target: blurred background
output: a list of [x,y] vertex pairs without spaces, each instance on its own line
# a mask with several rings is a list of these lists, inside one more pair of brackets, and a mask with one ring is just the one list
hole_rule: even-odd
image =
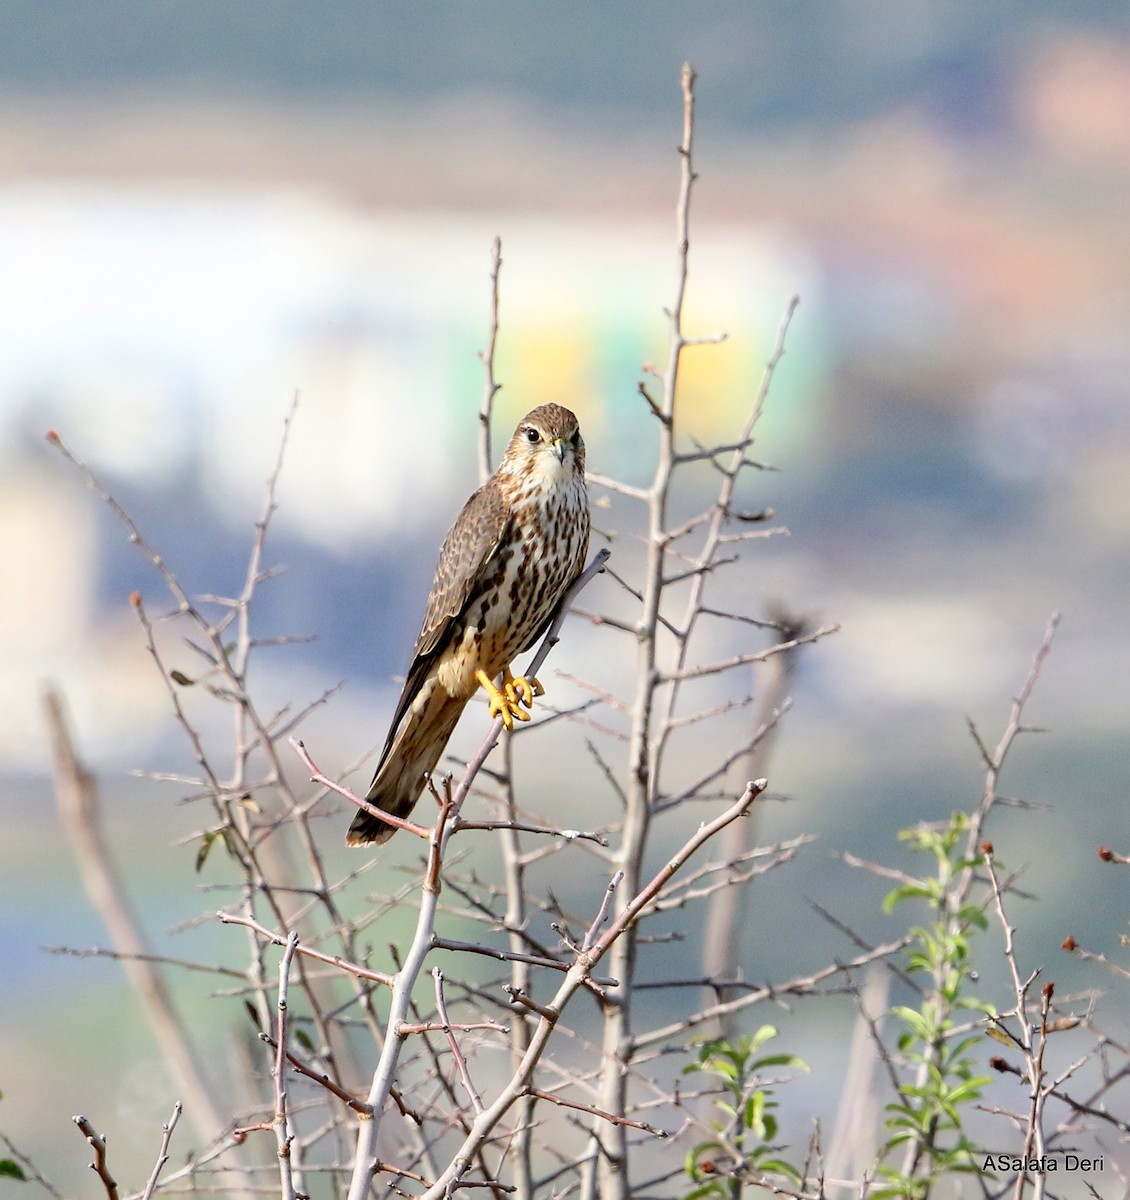
[[[382,739],[444,531],[474,485],[492,237],[503,240],[496,456],[514,420],[537,402],[565,402],[581,416],[592,470],[641,482],[650,475],[653,440],[636,388],[643,363],[662,360],[673,279],[680,63],[699,71],[697,168],[687,328],[729,334],[724,346],[690,351],[683,399],[686,436],[726,441],[742,422],[790,295],[802,297],[756,447],[774,469],[745,484],[747,507],[772,506],[791,535],[755,544],[739,582],[753,612],[775,601],[843,628],[806,654],[774,762],[763,839],[813,832],[819,840],[766,887],[748,934],[749,975],[774,978],[815,967],[843,949],[805,904],[815,898],[882,939],[881,884],[838,863],[840,849],[907,866],[896,830],[975,802],[981,774],[966,715],[994,742],[1053,610],[1065,618],[1028,716],[1050,732],[1020,745],[1004,788],[1044,807],[990,830],[1009,867],[1028,863],[1025,956],[1079,987],[1105,983],[1056,949],[1067,932],[1114,954],[1128,908],[1125,882],[1094,858],[1102,841],[1127,850],[1130,527],[1130,23],[1124,3],[1011,0],[965,7],[934,0],[616,5],[300,3],[8,0],[0,9],[0,796],[5,832],[0,858],[0,1130],[47,1161],[61,1184],[88,1192],[85,1149],[67,1118],[80,1110],[117,1136],[123,1163],[149,1163],[173,1095],[116,966],[49,955],[41,947],[106,942],[85,900],[55,812],[40,694],[49,681],[66,692],[80,746],[99,774],[111,831],[148,930],[165,954],[218,954],[211,927],[169,933],[221,901],[195,892],[194,848],[178,845],[201,821],[176,792],[129,774],[182,769],[191,763],[127,601],[136,588],[155,614],[167,603],[146,561],[43,435],[53,427],[127,508],[192,593],[237,590],[291,396],[300,393],[268,561],[288,567],[259,597],[258,632],[317,637],[261,659],[263,695],[301,703],[345,681],[305,734],[326,769],[340,770]],[[575,620],[559,669],[597,676],[613,644]],[[847,1008],[795,1032],[787,1049],[815,1060],[819,1037],[845,1040]],[[596,519],[605,530],[631,530],[631,506],[616,498]],[[207,981],[187,984],[182,1002],[210,1014]],[[831,1076],[813,1086],[812,1111],[835,1107]],[[323,839],[342,867],[340,812]]]

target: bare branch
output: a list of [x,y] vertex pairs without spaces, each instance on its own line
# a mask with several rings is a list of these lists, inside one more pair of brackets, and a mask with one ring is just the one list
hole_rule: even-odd
[[62,946],[42,946],[43,950],[48,953],[80,958],[104,958],[116,961],[138,961],[177,967],[184,970],[201,972],[239,979],[245,979],[244,972],[217,964],[213,965],[197,963],[190,960],[155,954],[125,954],[118,951],[100,947],[81,948]]
[[99,1177],[109,1200],[119,1200],[118,1186],[108,1169],[105,1139],[97,1133],[90,1121],[82,1115],[77,1115],[72,1118],[75,1125],[79,1128],[94,1151],[94,1160],[90,1165]]
[[645,383],[641,380],[637,385],[638,392],[646,402],[651,412],[659,421],[665,425],[670,425],[672,419],[655,400],[649,392]]
[[501,239],[496,236],[493,240],[491,250],[491,270],[490,309],[487,344],[479,356],[484,368],[484,391],[479,416],[480,427],[479,446],[479,466],[480,484],[485,483],[492,474],[491,455],[491,431],[493,402],[502,385],[496,381],[494,373],[495,350],[499,326],[499,279],[502,262],[501,251]]
[[[440,937],[437,935],[432,938],[431,947],[438,950],[479,955],[505,962],[521,962],[530,965],[566,973],[570,968],[570,963],[548,957],[536,955],[499,947],[491,947],[466,941]],[[589,983],[615,987],[617,981],[595,977]]]
[[608,908],[615,894],[617,888],[624,876],[623,870],[618,870],[613,876],[606,889],[598,910],[587,932],[581,945],[581,953],[587,952],[592,948],[599,930],[605,921]]
[[[288,1049],[286,1053],[286,1061],[302,1075],[323,1087],[360,1115],[366,1117],[372,1114],[370,1107],[347,1092],[324,1073],[320,1073],[308,1066]],[[261,1031],[257,1037],[277,1052],[281,1044],[268,1033]]]
[[667,1131],[643,1122],[636,1121],[614,1114],[605,1112],[593,1106],[566,1100],[554,1093],[547,1092],[533,1087],[527,1087],[525,1094],[565,1107],[597,1117],[612,1124],[635,1128],[662,1138],[671,1136]]
[[543,1005],[516,991],[511,993],[513,999],[537,1013],[540,1018],[530,1040],[529,1047],[511,1078],[492,1103],[476,1116],[472,1129],[449,1166],[425,1194],[424,1200],[438,1200],[446,1194],[450,1184],[460,1179],[475,1153],[508,1110],[531,1083],[532,1074],[544,1051],[564,1007],[603,957],[670,878],[697,849],[732,821],[746,813],[766,784],[763,780],[748,785],[742,796],[714,820],[701,826],[641,891],[627,902],[605,933],[588,952],[578,954],[550,1003]]
[[597,486],[635,500],[647,502],[648,498],[647,490],[611,478],[594,472],[586,472],[586,483]]
[[638,1051],[666,1042],[673,1038],[686,1038],[692,1030],[703,1024],[742,1010],[765,1000],[787,995],[817,994],[817,985],[834,976],[846,973],[895,954],[909,943],[909,936],[879,945],[843,963],[833,963],[807,975],[795,977],[781,984],[764,985],[736,999],[707,1006],[683,1019],[637,1035],[634,1045]]
[[61,1192],[49,1181],[40,1172],[33,1161],[14,1144],[4,1133],[0,1131],[0,1142],[6,1147],[8,1152],[27,1177],[37,1183],[55,1200],[64,1200]]
[[189,1033],[178,1014],[162,974],[150,951],[123,884],[118,865],[102,826],[100,799],[95,781],[80,759],[70,733],[62,698],[53,689],[44,695],[45,714],[51,740],[55,774],[55,787],[61,822],[68,833],[90,903],[103,922],[117,953],[122,956],[123,967],[145,1018],[153,1032],[177,1087],[189,1100],[198,1132],[207,1139],[216,1136],[226,1127],[196,1066],[199,1060],[191,1045]]
[[[369,969],[348,961],[339,956],[326,954],[302,943],[295,946],[298,954],[338,967],[352,975],[391,987],[395,982],[395,976]],[[290,938],[270,930],[250,918],[222,910],[215,914],[222,923],[236,925],[250,929],[273,944],[287,946]]]
[[291,1150],[294,1139],[288,1110],[286,1082],[288,1025],[288,1002],[291,965],[298,945],[298,934],[293,931],[288,935],[284,952],[280,962],[277,1004],[277,1032],[276,1057],[273,1072],[275,1092],[275,1113],[273,1123],[276,1135],[282,1200],[296,1200],[296,1176]]
[[310,772],[311,781],[345,798],[362,810],[378,818],[394,828],[404,830],[424,840],[429,838],[430,832],[427,828],[406,818],[400,818],[371,804],[348,788],[327,776],[317,767],[302,741],[290,736],[288,742]]
[[163,1127],[163,1133],[157,1159],[141,1196],[141,1200],[150,1200],[156,1187],[160,1173],[168,1161],[170,1141],[182,1111],[182,1102],[176,1101],[170,1119]]
[[509,830],[544,835],[568,842],[578,840],[590,841],[602,846],[608,846],[608,839],[604,834],[593,832],[586,832],[573,829],[563,829],[514,821],[467,821],[460,819],[457,824],[457,831],[472,830],[494,831]]
[[468,1096],[476,1113],[481,1113],[483,1109],[482,1100],[471,1079],[466,1061],[460,1049],[448,1016],[443,988],[444,975],[437,966],[432,972],[435,985],[436,1004],[441,1026]]
[[729,671],[737,667],[765,661],[779,654],[786,653],[802,645],[811,644],[839,630],[839,624],[823,625],[812,632],[788,641],[778,642],[760,651],[737,655],[712,663],[680,668],[659,674],[663,681],[681,681],[700,678]]

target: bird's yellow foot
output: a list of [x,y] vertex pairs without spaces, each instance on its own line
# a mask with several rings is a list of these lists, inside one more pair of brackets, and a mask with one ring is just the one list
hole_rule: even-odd
[[[508,667],[503,670],[503,685],[502,690],[511,706],[521,703],[528,709],[532,709],[534,697],[544,695],[544,688],[537,679],[523,676],[516,677],[512,676]],[[522,714],[520,719],[528,719],[527,714]]]
[[529,721],[529,713],[522,708],[531,708],[534,696],[544,694],[544,689],[537,678],[513,677],[508,667],[504,669],[501,690],[482,670],[476,671],[476,678],[489,696],[489,709],[491,717],[502,716],[504,727],[509,731],[513,729],[514,720]]

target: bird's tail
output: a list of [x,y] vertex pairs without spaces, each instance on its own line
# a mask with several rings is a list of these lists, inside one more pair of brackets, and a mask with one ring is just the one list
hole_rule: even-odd
[[[467,702],[450,696],[435,679],[428,681],[404,717],[402,724],[377,770],[366,798],[369,803],[400,818],[408,818],[424,787],[424,776],[433,772]],[[379,845],[388,840],[397,829],[364,810],[359,810],[348,829],[346,839],[347,846]]]

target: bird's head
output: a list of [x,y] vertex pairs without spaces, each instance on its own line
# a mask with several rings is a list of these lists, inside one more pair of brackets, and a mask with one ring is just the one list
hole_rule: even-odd
[[585,448],[576,416],[569,410],[556,404],[545,404],[531,411],[519,423],[511,439],[499,468],[499,472],[534,479],[547,487],[584,478]]

